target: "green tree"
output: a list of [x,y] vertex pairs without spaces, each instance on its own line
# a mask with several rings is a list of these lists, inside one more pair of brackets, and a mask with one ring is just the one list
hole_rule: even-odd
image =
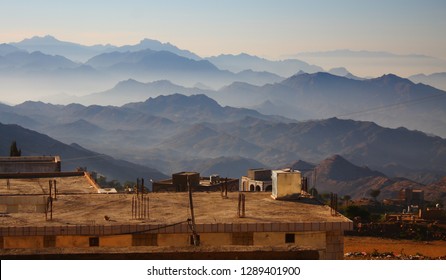
[[351,205],[345,208],[345,216],[349,218],[349,219],[353,219],[356,217],[360,217],[361,219],[361,220],[365,221],[369,220],[370,216],[370,212],[367,210],[363,208],[356,205]]
[[312,187],[308,192],[309,192],[309,194],[315,197],[316,197],[318,196],[318,192],[316,188]]
[[380,190],[378,189],[371,189],[369,193],[369,194],[375,201],[376,203],[377,199],[377,198],[380,194]]
[[20,157],[21,155],[21,149],[18,149],[16,141],[13,141],[10,147],[10,156],[13,157]]
[[105,176],[101,175],[100,174],[96,180],[97,184],[102,187],[106,187],[107,185],[107,178]]
[[351,201],[351,196],[349,195],[344,195],[342,198],[343,202],[344,200],[345,206],[348,206],[350,199]]

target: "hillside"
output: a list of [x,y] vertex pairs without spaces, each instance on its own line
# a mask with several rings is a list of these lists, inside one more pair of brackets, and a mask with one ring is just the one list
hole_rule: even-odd
[[[316,173],[309,171],[304,173],[310,179],[310,187],[316,187],[319,193],[327,193],[331,192],[336,193],[340,196],[348,195],[353,199],[359,199],[365,197],[370,198],[369,191],[373,189],[380,189],[380,198],[396,198],[400,189],[409,187],[418,189],[425,189],[424,185],[414,182],[404,178],[390,178],[380,172],[372,170],[367,167],[360,167],[351,163],[344,158],[338,155],[334,155],[323,160],[315,167]],[[431,197],[438,197],[438,193],[432,193]],[[313,181],[316,175],[316,182]]]
[[[221,89],[218,93],[210,95],[220,103],[235,106],[243,106],[248,107],[255,106],[263,113],[276,114],[301,120],[338,117],[375,122],[383,126],[395,128],[400,127],[405,127],[446,137],[446,113],[444,109],[446,105],[446,92],[437,89],[423,84],[415,84],[409,80],[390,74],[377,78],[365,80],[358,80],[332,75],[328,73],[318,73],[310,74],[302,73],[293,76],[279,83],[265,85],[260,87],[242,83],[235,83]],[[266,101],[269,106],[262,106]]]
[[446,205],[446,177],[444,177],[438,181],[432,183],[428,185],[424,188],[425,190],[425,199],[430,200],[436,202],[441,202],[443,206]]
[[186,95],[201,94],[207,91],[196,88],[188,88],[174,84],[171,82],[166,80],[162,80],[146,83],[142,83],[132,79],[127,79],[129,80],[121,81],[112,88],[108,90],[91,94],[78,98],[77,101],[82,104],[87,105],[99,104],[121,106],[128,103],[139,102],[152,98],[158,97],[160,95],[168,95],[176,93],[181,93]]
[[165,175],[154,169],[144,166],[131,163],[127,161],[115,159],[107,155],[93,152],[83,148],[77,144],[67,145],[61,142],[55,140],[43,134],[14,125],[5,125],[0,123],[0,135],[3,135],[0,139],[0,154],[3,156],[9,156],[9,148],[12,141],[17,141],[19,147],[22,151],[22,156],[53,155],[57,155],[61,156],[63,171],[72,171],[79,167],[86,167],[90,171],[95,171],[105,176],[110,180],[115,179],[122,182],[127,181],[133,181],[138,177],[157,179],[165,178]]
[[[433,172],[438,171],[440,175],[446,171],[443,167],[445,164],[446,140],[439,137],[432,137],[417,131],[412,131],[402,128],[396,129],[384,128],[370,122],[364,122],[333,118],[329,119],[292,123],[271,123],[263,121],[250,124],[239,122],[229,124],[222,129],[260,147],[267,148],[274,148],[301,159],[313,162],[322,160],[334,154],[339,154],[355,164],[368,166],[394,177],[393,172],[400,171],[399,175],[410,179],[415,170],[427,172]],[[283,162],[277,161],[271,155],[256,159],[270,166],[283,166],[291,161]],[[384,167],[390,164],[396,164],[400,167],[389,171]]]
[[182,94],[175,93],[170,95],[161,95],[154,98],[150,98],[143,102],[139,102],[126,104],[121,107],[135,110],[139,112],[146,113],[160,117],[171,119],[173,121],[179,121],[189,123],[209,122],[214,123],[224,122],[240,120],[249,117],[268,120],[286,121],[291,121],[285,118],[261,114],[254,110],[227,106],[223,107],[214,100],[203,94],[199,94],[187,96]]

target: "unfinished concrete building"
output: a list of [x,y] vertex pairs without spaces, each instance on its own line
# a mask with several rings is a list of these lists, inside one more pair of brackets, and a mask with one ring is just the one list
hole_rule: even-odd
[[241,179],[239,190],[246,192],[250,191],[253,192],[255,191],[260,192],[272,192],[272,178],[271,180],[272,171],[269,169],[257,168],[259,169],[249,169],[247,172],[247,176],[243,176]]
[[[57,178],[57,198],[52,200],[52,216],[50,221],[48,212],[26,210],[15,212],[9,212],[3,209],[0,219],[0,253],[2,259],[21,258],[58,258],[111,259],[115,258],[168,259],[343,259],[343,230],[352,230],[352,222],[339,214],[334,215],[328,206],[321,204],[310,198],[301,197],[297,200],[274,200],[270,193],[260,192],[241,193],[237,192],[229,192],[224,198],[219,192],[180,192],[140,194],[142,199],[135,199],[136,194],[97,194],[86,177],[73,177]],[[14,179],[9,182],[9,189],[4,179],[0,180],[0,192],[1,196],[39,197],[49,197],[48,189],[41,186],[48,186],[48,178],[32,179]],[[134,209],[141,200],[144,215],[135,216]]]
[[405,188],[400,190],[399,195],[399,199],[404,206],[415,206],[422,207],[424,204],[424,191],[422,190],[409,188]]
[[156,181],[152,183],[152,192],[184,192],[188,190],[188,185],[190,185],[193,191],[220,191],[222,187],[226,187],[228,191],[237,191],[239,179],[227,178],[221,178],[217,175],[213,175],[209,177],[201,177],[199,172],[181,172],[172,174],[172,179]]

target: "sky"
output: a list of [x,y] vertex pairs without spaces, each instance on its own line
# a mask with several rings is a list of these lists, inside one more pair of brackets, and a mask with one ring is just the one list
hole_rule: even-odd
[[60,40],[80,43],[85,45],[104,44],[125,45],[138,43],[143,37],[171,43],[183,49],[187,49],[203,57],[222,54],[236,54],[244,52],[268,58],[278,58],[303,52],[324,51],[342,49],[384,51],[400,54],[421,54],[446,59],[446,0],[337,0],[176,0],[151,1],[147,0],[80,0],[72,1],[50,0],[0,0],[0,43],[17,42],[33,36],[53,35]]

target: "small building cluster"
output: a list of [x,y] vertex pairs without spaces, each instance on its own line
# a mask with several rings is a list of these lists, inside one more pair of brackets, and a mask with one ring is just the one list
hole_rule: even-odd
[[219,191],[223,188],[225,188],[229,191],[237,191],[239,183],[239,179],[229,178],[222,178],[218,175],[212,175],[208,177],[201,177],[199,172],[180,172],[178,173],[172,174],[172,178],[165,180],[156,181],[152,183],[152,192],[184,192],[188,191],[188,187],[190,186],[194,192],[209,191]]

